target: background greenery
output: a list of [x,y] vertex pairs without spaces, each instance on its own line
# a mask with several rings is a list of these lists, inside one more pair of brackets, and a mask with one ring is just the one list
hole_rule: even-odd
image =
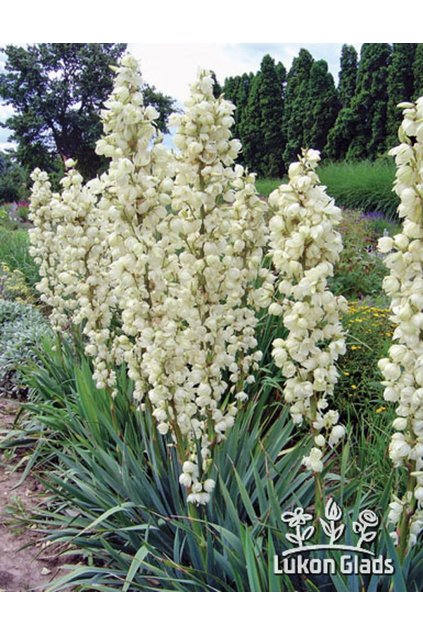
[[243,162],[262,178],[276,178],[283,175],[289,163],[295,160],[302,147],[312,147],[323,152],[323,159],[358,161],[365,159],[373,160],[385,154],[388,149],[397,143],[397,132],[401,117],[396,104],[422,96],[423,88],[423,44],[403,43],[396,44],[370,43],[362,45],[359,58],[353,46],[344,45],[341,52],[339,81],[337,87],[325,60],[315,60],[305,48],[299,50],[288,73],[281,63],[266,55],[258,72],[227,78],[223,86],[224,95],[237,106],[234,135],[243,143]]
[[[10,202],[21,200],[21,191],[10,187],[17,179],[16,172],[20,166],[24,167],[27,175],[37,166],[57,176],[53,180],[56,184],[62,175],[64,161],[70,157],[78,161],[78,168],[85,178],[92,178],[106,166],[104,159],[95,153],[95,144],[101,133],[100,112],[112,89],[113,75],[112,67],[126,50],[127,44],[73,43],[44,43],[25,46],[9,45],[0,50],[6,54],[5,72],[0,73],[0,96],[5,103],[13,107],[13,112],[4,125],[12,131],[10,140],[17,143],[17,151],[3,157],[11,163],[6,188],[0,163],[0,201]],[[165,132],[168,116],[175,110],[175,103],[172,98],[161,93],[153,86],[145,84],[143,90],[145,103],[157,108],[160,115],[158,122],[160,128]]]
[[[352,45],[344,45],[341,52],[339,81],[335,82],[325,60],[315,60],[304,47],[294,59],[289,72],[269,55],[264,55],[259,72],[226,78],[221,87],[214,73],[216,96],[222,93],[236,105],[234,135],[241,140],[243,147],[240,161],[262,178],[281,178],[302,147],[312,147],[321,151],[324,160],[358,162],[385,157],[387,150],[397,144],[397,132],[401,116],[396,104],[419,97],[423,92],[423,44],[405,43],[390,44],[370,43],[362,46],[359,55]],[[13,106],[15,112],[5,123],[17,144],[17,151],[0,154],[0,202],[22,201],[28,194],[28,175],[35,166],[49,170],[56,186],[63,172],[63,160],[69,157],[77,158],[80,171],[89,179],[104,168],[104,161],[94,153],[95,140],[99,137],[99,112],[111,89],[113,76],[110,67],[126,49],[126,44],[43,44],[27,46],[8,46],[3,49],[7,55],[6,72],[0,75],[0,95],[6,103]],[[168,116],[176,109],[175,101],[152,86],[144,85],[145,103],[154,105],[160,113],[159,127],[166,132]],[[389,197],[374,190],[372,211],[385,208]],[[363,179],[361,187],[368,189]],[[362,173],[366,177],[365,162]]]

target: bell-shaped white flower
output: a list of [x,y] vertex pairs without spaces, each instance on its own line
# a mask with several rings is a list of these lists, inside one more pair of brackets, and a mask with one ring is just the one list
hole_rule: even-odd
[[[391,301],[391,321],[395,327],[394,342],[389,351],[389,358],[380,360],[379,367],[383,376],[384,396],[386,400],[397,404],[397,416],[393,422],[394,431],[389,447],[389,455],[395,467],[406,467],[409,472],[409,482],[414,488],[414,498],[409,490],[401,500],[392,503],[389,521],[396,525],[400,524],[410,537],[410,544],[414,543],[423,525],[420,519],[423,503],[420,476],[416,478],[412,473],[421,471],[423,463],[420,447],[423,443],[423,261],[423,221],[422,204],[423,182],[423,97],[414,104],[410,103],[399,104],[405,111],[399,134],[402,143],[390,152],[395,158],[397,169],[394,189],[400,199],[398,214],[403,220],[402,231],[392,238],[384,237],[379,240],[379,249],[384,254],[389,273],[385,278],[383,286]],[[399,543],[404,554],[405,535],[399,535]]]
[[345,433],[344,426],[337,424],[338,414],[334,412],[323,413],[327,405],[326,396],[332,395],[337,378],[336,362],[340,354],[345,353],[345,338],[340,322],[340,315],[347,309],[344,298],[336,297],[330,292],[327,285],[342,248],[341,236],[336,228],[341,218],[341,213],[320,183],[315,170],[320,159],[319,152],[307,149],[289,169],[289,184],[283,184],[271,194],[269,200],[272,216],[269,223],[270,231],[270,252],[277,275],[275,282],[276,291],[269,308],[269,314],[279,315],[288,331],[287,339],[274,339],[272,355],[275,363],[285,378],[284,397],[289,406],[293,420],[298,423],[306,421],[313,431],[315,444],[319,447],[320,457],[315,459],[316,450],[303,463],[315,472],[322,471],[323,447],[336,445]]

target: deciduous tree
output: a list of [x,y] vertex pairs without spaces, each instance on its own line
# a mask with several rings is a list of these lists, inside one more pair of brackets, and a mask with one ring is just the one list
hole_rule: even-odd
[[[93,177],[104,165],[104,160],[94,153],[95,142],[101,131],[99,113],[112,88],[112,74],[110,66],[115,65],[126,48],[126,44],[39,44],[26,47],[9,45],[3,49],[7,56],[5,73],[0,76],[0,96],[15,109],[4,125],[12,131],[11,139],[17,142],[17,159],[30,170],[37,166],[50,171],[57,170],[58,157],[62,162],[71,157],[77,160],[79,169],[85,177]],[[145,87],[145,101],[159,109],[161,117],[161,127],[165,128],[167,117],[174,110],[173,100],[155,91],[154,87]]]

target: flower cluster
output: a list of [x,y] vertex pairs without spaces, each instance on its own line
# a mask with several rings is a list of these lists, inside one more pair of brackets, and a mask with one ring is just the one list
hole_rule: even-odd
[[393,422],[394,431],[389,448],[390,457],[395,467],[406,465],[409,471],[409,489],[403,499],[396,499],[391,503],[390,521],[396,525],[403,516],[413,516],[408,528],[411,543],[415,542],[418,533],[423,527],[423,255],[423,97],[416,104],[408,103],[400,104],[404,111],[404,118],[399,131],[400,145],[389,152],[395,157],[397,167],[395,189],[400,199],[398,214],[403,220],[402,232],[392,237],[384,237],[379,240],[379,250],[386,255],[385,263],[389,270],[383,285],[385,291],[391,299],[391,321],[394,325],[393,344],[389,350],[389,357],[379,360],[379,366],[384,378],[384,399],[397,404],[396,412],[397,416]]
[[38,265],[41,280],[37,285],[37,289],[40,293],[42,301],[46,303],[51,309],[50,319],[54,328],[60,330],[68,325],[68,314],[75,306],[75,299],[60,277],[66,271],[63,267],[62,252],[63,245],[58,242],[57,235],[59,228],[65,224],[65,210],[61,204],[60,195],[52,193],[49,179],[46,173],[37,168],[31,175],[34,182],[32,190],[29,219],[33,222],[33,227],[29,232],[30,246],[30,253]]
[[32,205],[35,228],[31,239],[41,267],[43,299],[52,306],[55,327],[63,328],[71,315],[74,323],[82,323],[87,342],[86,352],[93,357],[97,388],[114,387],[114,365],[124,362],[135,385],[134,398],[141,408],[150,406],[160,434],[171,434],[182,466],[180,481],[188,490],[188,501],[202,505],[208,501],[215,482],[209,477],[213,448],[233,425],[238,408],[247,398],[244,386],[254,381],[253,373],[262,355],[255,348],[256,307],[264,300],[256,278],[272,286],[272,275],[260,268],[267,237],[264,219],[265,205],[257,195],[254,177],[234,163],[241,144],[231,138],[234,105],[213,95],[213,79],[209,72],[201,72],[192,87],[185,114],[174,116],[176,155],[165,149],[154,122],[158,115],[154,108],[143,105],[141,77],[135,60],[128,54],[117,68],[113,91],[102,113],[104,135],[97,145],[97,153],[111,159],[107,172],[85,185],[71,162],[59,194],[52,194],[46,174],[35,172]]
[[[157,380],[157,370],[161,362],[161,350],[175,310],[168,298],[169,287],[176,275],[175,268],[168,256],[175,252],[169,240],[167,224],[164,220],[167,214],[166,206],[170,204],[171,177],[173,173],[170,153],[163,147],[162,138],[153,122],[160,116],[152,106],[144,106],[142,92],[142,80],[136,60],[130,55],[126,55],[117,69],[113,91],[102,112],[104,135],[97,145],[96,152],[111,159],[109,169],[101,178],[102,193],[99,206],[108,227],[107,239],[110,251],[110,265],[107,271],[111,291],[116,305],[120,331],[112,340],[113,357],[116,363],[126,362],[129,376],[135,383],[134,399],[139,403],[144,402],[150,385]],[[99,350],[93,348],[92,353],[97,355]]]
[[328,287],[327,278],[333,274],[333,265],[337,262],[342,246],[341,236],[336,227],[341,218],[341,213],[320,182],[315,170],[320,159],[319,152],[307,149],[289,169],[289,184],[282,184],[269,198],[270,209],[273,215],[270,221],[270,250],[274,266],[278,274],[276,293],[269,307],[270,314],[281,316],[288,333],[287,339],[274,339],[272,357],[285,378],[284,397],[289,405],[293,420],[299,424],[305,420],[310,424],[316,445],[304,460],[305,466],[318,474],[323,469],[323,450],[328,443],[332,448],[344,435],[345,429],[338,421],[338,412],[328,409],[327,396],[332,395],[338,374],[335,363],[339,356],[346,351],[345,338],[339,315],[347,310],[346,300],[342,297],[335,297]]
[[[173,330],[169,331],[166,346],[167,355],[161,368],[161,380],[149,394],[156,407],[155,415],[169,419],[164,406],[171,404],[172,416],[181,433],[187,438],[188,460],[184,462],[180,481],[190,489],[189,500],[198,504],[207,502],[214,483],[207,475],[210,469],[213,445],[222,440],[233,425],[238,408],[248,397],[243,386],[254,381],[253,373],[262,354],[256,350],[255,328],[257,321],[254,309],[261,296],[254,288],[258,275],[268,276],[268,272],[260,269],[266,237],[264,218],[265,205],[258,197],[253,176],[234,163],[240,148],[239,140],[230,140],[234,106],[229,102],[213,96],[213,80],[211,74],[203,71],[192,86],[185,114],[172,116],[171,124],[177,127],[175,142],[178,149],[175,182],[172,192],[172,215],[168,223],[168,235],[173,245],[177,245],[179,270],[174,296],[177,308]],[[222,404],[224,394],[229,395]]]
[[37,169],[31,174],[34,181],[31,200],[31,217],[35,227],[30,230],[31,251],[40,267],[41,282],[36,287],[41,293],[41,299],[51,307],[50,319],[54,328],[59,331],[68,327],[70,323],[84,323],[83,331],[87,338],[86,352],[94,355],[94,375],[99,388],[114,384],[114,373],[110,370],[112,359],[109,345],[112,310],[110,305],[113,300],[105,273],[110,263],[110,254],[107,245],[108,228],[107,221],[96,204],[101,184],[95,179],[84,186],[82,177],[76,169],[73,159],[68,159],[65,164],[66,173],[61,182],[62,192],[52,194],[47,174]]

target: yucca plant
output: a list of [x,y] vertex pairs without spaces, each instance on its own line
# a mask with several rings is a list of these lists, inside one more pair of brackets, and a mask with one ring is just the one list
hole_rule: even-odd
[[[76,344],[66,339],[53,350],[51,341],[46,340],[40,355],[43,364],[33,368],[28,380],[32,385],[33,402],[27,406],[31,416],[9,438],[9,445],[34,443],[31,466],[37,465],[48,492],[47,506],[41,507],[35,519],[41,538],[60,544],[77,558],[78,563],[68,567],[67,573],[52,584],[51,590],[143,591],[160,590],[189,591],[344,591],[389,589],[392,579],[375,577],[312,576],[308,578],[274,574],[273,559],[289,546],[281,518],[283,511],[299,506],[313,510],[313,481],[299,466],[304,444],[297,441],[292,424],[276,392],[277,386],[265,367],[251,394],[248,408],[238,419],[224,447],[217,449],[214,470],[217,485],[212,503],[190,518],[186,509],[186,494],[176,479],[178,466],[175,451],[157,432],[148,407],[142,413],[134,408],[131,397],[132,386],[123,369],[118,376],[119,393],[113,402],[106,390],[96,390],[93,384],[90,365]],[[331,473],[331,461],[326,464],[328,490],[346,508],[351,508],[350,524],[368,498],[358,482],[349,480],[348,444],[340,461],[341,473]],[[396,573],[395,589],[421,587],[419,561],[410,558]],[[385,535],[378,547],[384,552],[393,545]],[[386,509],[390,497],[386,495],[378,510]],[[273,325],[266,323],[263,331],[268,333]]]
[[[156,431],[148,407],[143,413],[135,410],[121,389],[113,404],[107,392],[93,388],[90,367],[85,359],[75,360],[74,377],[66,376],[71,349],[64,347],[62,373],[58,372],[59,356],[53,351],[53,363],[32,373],[31,385],[43,399],[29,406],[39,427],[37,432],[32,421],[33,440],[40,446],[39,459],[49,462],[49,471],[44,473],[44,482],[54,495],[52,509],[38,518],[39,528],[48,527],[50,540],[68,543],[77,554],[92,558],[98,568],[78,566],[54,587],[75,586],[81,589],[99,586],[140,590],[185,588],[192,590],[246,590],[272,583],[275,590],[294,589],[289,579],[274,577],[272,551],[283,547],[280,518],[281,509],[299,501],[310,504],[313,489],[306,474],[300,472],[299,447],[292,444],[292,426],[279,402],[273,408],[267,406],[274,387],[270,384],[259,389],[228,439],[226,450],[217,452],[215,471],[218,482],[216,494],[208,509],[199,511],[195,520],[187,516],[186,496],[175,477],[178,467],[174,446],[168,445]],[[58,403],[56,380],[66,388],[65,402]],[[269,425],[269,417],[278,417],[276,424]]]

